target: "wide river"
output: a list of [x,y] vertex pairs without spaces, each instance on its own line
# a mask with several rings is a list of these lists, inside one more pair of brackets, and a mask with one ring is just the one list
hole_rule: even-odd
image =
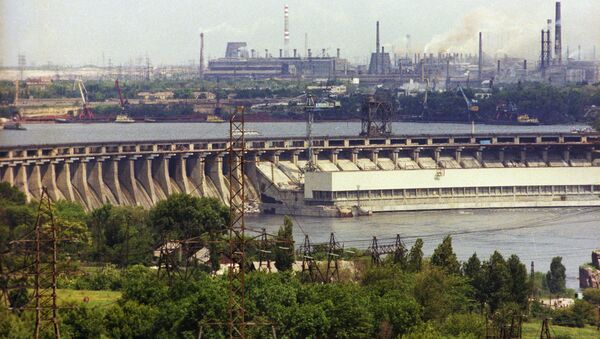
[[[350,219],[294,217],[294,235],[297,245],[301,244],[306,233],[314,243],[328,241],[330,233],[334,232],[338,241],[343,242],[346,248],[353,247],[366,250],[373,236],[383,239],[390,239],[400,234],[407,246],[411,246],[417,237],[423,238],[425,244],[424,251],[428,256],[447,234],[453,235],[454,248],[460,260],[465,260],[476,251],[480,259],[486,259],[494,250],[498,250],[504,255],[517,254],[529,269],[529,263],[534,260],[536,270],[546,272],[553,256],[562,256],[567,270],[567,286],[573,288],[578,288],[578,265],[591,261],[591,251],[600,247],[600,208],[555,208],[551,209],[521,209],[384,213]],[[28,124],[26,131],[0,130],[0,146],[7,146],[93,142],[158,140],[176,140],[228,138],[228,124],[186,123],[167,123],[99,124]],[[444,134],[471,133],[471,125],[462,124],[393,123],[393,131],[397,134]],[[258,132],[263,136],[301,136],[306,132],[304,123],[282,122],[278,123],[248,123],[246,128]],[[476,132],[502,133],[513,132],[569,132],[574,128],[587,127],[582,125],[509,126],[475,125]],[[360,122],[327,122],[314,124],[314,135],[357,135],[360,129]],[[274,233],[282,223],[282,216],[266,215],[248,216],[247,225],[257,228],[264,228]]]
[[[0,130],[0,146],[34,145],[47,144],[67,144],[81,142],[95,142],[161,140],[167,141],[178,140],[228,138],[229,124],[225,123],[138,123],[128,124],[106,123],[94,123],[90,124],[26,124],[27,131]],[[471,125],[465,124],[431,123],[433,124],[401,122],[393,124],[392,128],[393,134],[462,134],[471,132]],[[258,132],[263,137],[305,136],[306,130],[305,124],[301,122],[270,122],[268,123],[247,123],[245,129]],[[585,125],[509,126],[485,125],[475,125],[475,133],[539,132],[569,132],[574,128],[585,128]],[[360,122],[320,122],[314,124],[313,135],[320,136],[358,135],[361,128]]]

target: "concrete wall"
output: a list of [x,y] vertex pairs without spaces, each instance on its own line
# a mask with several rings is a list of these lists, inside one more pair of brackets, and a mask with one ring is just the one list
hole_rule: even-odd
[[348,191],[431,188],[473,187],[524,186],[580,185],[600,185],[600,167],[560,167],[558,168],[494,168],[425,170],[361,171],[329,172],[318,172],[306,173],[305,180],[305,198],[313,199],[312,191]]

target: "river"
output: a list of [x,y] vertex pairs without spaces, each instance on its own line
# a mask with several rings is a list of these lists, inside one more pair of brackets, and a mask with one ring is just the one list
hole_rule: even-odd
[[[567,287],[578,289],[578,266],[586,262],[591,262],[591,251],[600,248],[600,208],[552,208],[550,209],[515,209],[448,211],[430,211],[375,214],[371,216],[344,219],[328,218],[294,217],[294,237],[297,246],[301,246],[305,234],[309,235],[311,243],[328,242],[331,231],[335,233],[337,240],[344,244],[346,248],[352,247],[365,249],[369,246],[373,236],[390,241],[399,233],[408,247],[412,246],[417,236],[424,240],[424,254],[429,256],[446,235],[452,235],[454,248],[459,260],[467,260],[475,251],[481,260],[486,260],[495,249],[507,257],[512,254],[517,254],[529,270],[530,261],[535,261],[535,271],[547,272],[553,256],[562,256],[567,275]],[[247,217],[247,225],[253,228],[266,228],[267,232],[274,233],[282,223],[282,216],[269,215]]]
[[[375,214],[371,216],[345,219],[327,218],[294,217],[294,236],[298,246],[303,240],[304,234],[309,234],[312,242],[326,242],[331,232],[347,247],[367,248],[373,235],[381,239],[393,238],[397,234],[401,235],[407,246],[411,246],[417,237],[422,237],[425,243],[424,252],[428,256],[447,234],[453,235],[453,246],[460,260],[465,260],[475,251],[482,260],[487,259],[494,250],[498,250],[506,257],[513,253],[518,255],[528,268],[531,261],[535,262],[536,270],[546,272],[553,256],[562,256],[567,270],[567,285],[571,288],[578,288],[578,265],[590,261],[591,251],[600,247],[600,208],[558,208],[554,209],[515,209],[459,211],[431,211]],[[227,138],[229,126],[225,123],[141,123],[129,124],[95,123],[91,124],[28,124],[26,131],[0,130],[0,146],[7,146],[122,141],[178,140]],[[471,132],[471,124],[455,124],[393,123],[394,134],[458,134]],[[303,136],[305,132],[305,124],[300,122],[280,122],[276,123],[247,123],[247,129],[257,131],[264,137]],[[535,132],[569,132],[574,128],[585,128],[583,125],[514,126],[475,125],[475,131],[483,133]],[[360,122],[321,122],[314,125],[314,136],[359,135]],[[264,215],[248,216],[247,225],[260,228],[264,227],[270,232],[275,232],[282,223],[282,216]]]
[[[106,123],[97,123],[83,124],[75,123],[71,124],[26,124],[27,131],[11,130],[0,130],[0,146],[36,145],[47,144],[67,144],[85,142],[143,141],[166,140],[164,141],[181,140],[227,138],[229,131],[229,124],[225,123],[138,123],[128,124]],[[392,127],[393,134],[462,134],[471,132],[471,124],[395,122]],[[246,129],[258,132],[263,137],[282,137],[287,136],[304,137],[307,129],[303,122],[263,122],[261,123],[246,123]],[[476,133],[542,132],[569,132],[575,128],[581,129],[588,126],[582,125],[504,126],[476,124],[475,129]],[[360,122],[318,122],[313,125],[313,135],[321,136],[359,135],[361,127]]]

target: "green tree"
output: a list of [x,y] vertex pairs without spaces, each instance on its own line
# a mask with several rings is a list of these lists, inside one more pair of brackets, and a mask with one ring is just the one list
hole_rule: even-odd
[[480,261],[475,252],[467,261],[463,266],[463,273],[465,277],[470,284],[472,288],[470,296],[479,303],[482,308],[486,300],[486,293],[485,274]]
[[219,232],[223,231],[228,223],[229,210],[216,199],[204,197],[200,198],[185,194],[173,194],[166,199],[159,202],[150,210],[149,220],[155,235],[155,240],[159,241],[162,239],[187,239],[199,236],[205,232]]
[[422,270],[423,252],[422,250],[423,246],[423,241],[421,238],[417,238],[415,242],[410,251],[408,258],[408,267],[409,271],[414,272],[418,272]]
[[425,321],[432,320],[443,321],[450,313],[458,313],[467,311],[470,303],[468,296],[470,288],[465,278],[461,276],[449,274],[434,265],[416,274],[413,294],[416,300],[423,308],[423,318]]
[[431,258],[431,264],[435,266],[439,267],[445,271],[450,274],[460,274],[460,265],[454,252],[452,246],[452,239],[450,235],[447,235],[443,240],[441,244],[435,249]]
[[67,305],[65,312],[61,312],[61,334],[69,338],[79,338],[83,339],[92,338],[100,338],[105,333],[105,329],[103,325],[103,313],[98,308],[84,307],[79,307],[75,304]]
[[523,309],[527,309],[529,291],[528,278],[527,270],[525,265],[521,263],[519,257],[515,255],[511,255],[507,261],[507,264],[510,275],[510,295],[512,296],[511,301],[517,304]]
[[148,263],[150,259],[150,252],[152,249],[152,233],[148,226],[148,213],[140,207],[117,207],[109,205],[105,205],[93,211],[92,211],[88,221],[88,225],[92,231],[94,246],[94,257],[98,260],[105,261],[124,266],[126,266],[131,263]]
[[493,313],[504,303],[510,300],[510,272],[506,263],[503,257],[499,252],[495,251],[490,257],[489,261],[483,264],[485,273],[484,283],[486,300],[490,307],[490,311]]
[[153,336],[154,325],[159,312],[156,307],[147,305],[140,304],[135,301],[127,300],[112,306],[108,309],[104,318],[104,326],[106,329],[108,337],[113,338],[148,338]]
[[375,315],[376,325],[378,329],[378,337],[397,338],[407,333],[414,326],[422,323],[422,309],[415,299],[399,291],[391,291],[383,296],[374,299],[372,303],[373,313]]
[[548,288],[551,293],[561,293],[565,291],[566,287],[566,270],[562,262],[562,257],[554,257],[551,262],[550,269],[546,275],[546,283]]
[[293,224],[291,218],[285,215],[283,224],[280,228],[277,235],[277,242],[274,247],[275,267],[280,271],[291,270],[294,262],[294,254],[293,229]]

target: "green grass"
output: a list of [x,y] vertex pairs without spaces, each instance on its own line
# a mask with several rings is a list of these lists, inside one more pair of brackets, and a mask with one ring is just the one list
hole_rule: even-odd
[[[595,326],[587,326],[583,328],[574,328],[561,326],[551,325],[550,327],[550,331],[553,338],[556,336],[568,336],[569,338],[576,339],[600,338],[600,331],[597,330]],[[526,339],[540,338],[541,321],[523,323],[522,330],[523,338]]]
[[[114,303],[121,297],[121,292],[115,291],[104,291],[82,290],[60,289],[56,291],[58,295],[59,304],[63,304],[69,302],[80,304],[84,304],[90,306],[103,306]],[[90,300],[86,303],[84,303],[84,299],[86,297]]]

